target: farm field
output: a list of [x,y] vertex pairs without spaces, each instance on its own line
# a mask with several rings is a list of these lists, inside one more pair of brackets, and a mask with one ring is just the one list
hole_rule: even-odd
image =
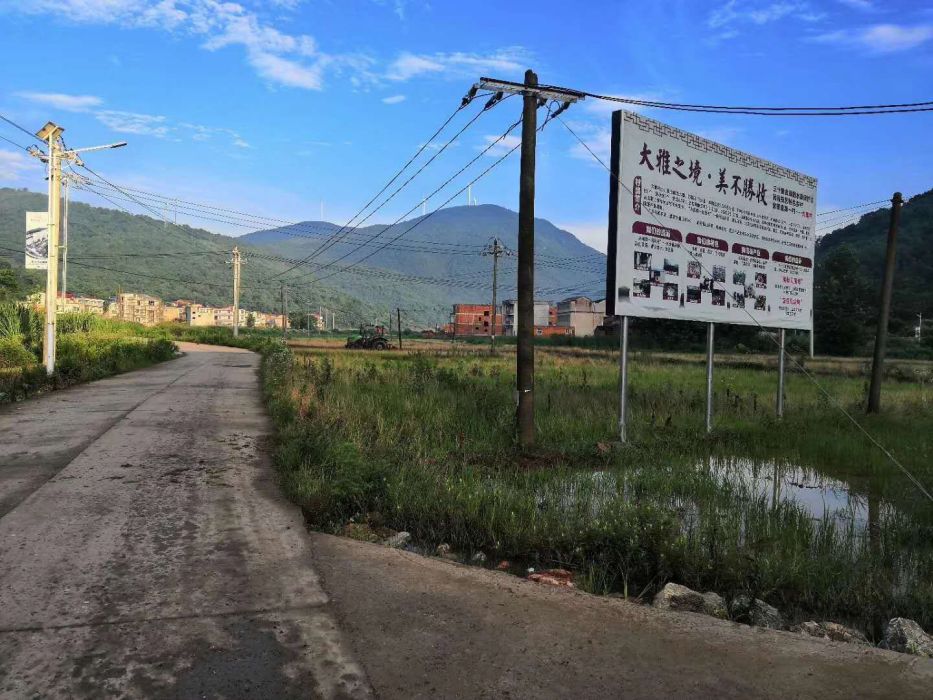
[[893,616],[910,617],[929,629],[933,616],[933,506],[903,473],[848,421],[834,401],[853,415],[924,484],[933,480],[933,424],[928,367],[893,368],[885,389],[883,414],[865,418],[861,407],[867,382],[852,362],[818,358],[820,388],[800,373],[788,372],[785,419],[774,418],[776,374],[744,357],[732,367],[727,357],[715,374],[715,431],[707,436],[703,425],[705,370],[693,357],[633,353],[630,382],[630,444],[617,444],[617,355],[611,351],[538,348],[536,395],[538,446],[533,454],[519,455],[514,445],[514,356],[507,350],[492,357],[486,347],[406,340],[405,352],[345,351],[336,342],[311,341],[267,357],[264,386],[282,439],[277,457],[287,493],[302,506],[311,525],[324,531],[347,532],[347,526],[409,531],[423,552],[445,542],[466,562],[481,551],[491,565],[506,559],[515,571],[536,567],[564,567],[574,572],[579,587],[647,601],[668,581],[717,592],[729,600],[746,593],[767,600],[791,620],[824,619],[852,624],[877,640],[882,624]]

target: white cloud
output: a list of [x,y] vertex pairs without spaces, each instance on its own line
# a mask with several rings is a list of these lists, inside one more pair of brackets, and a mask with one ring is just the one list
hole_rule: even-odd
[[22,152],[4,150],[0,149],[0,181],[11,182],[18,182],[21,178],[21,174],[33,165],[38,163],[38,161]]
[[911,26],[888,24],[879,24],[856,29],[840,30],[815,36],[812,40],[818,42],[852,46],[866,49],[873,53],[889,53],[911,49],[921,45],[933,39],[933,25],[928,24]]
[[264,51],[251,51],[248,58],[249,62],[257,71],[260,76],[285,86],[319,90],[323,88],[323,73],[322,64],[308,65]]
[[[323,89],[326,75],[331,74],[347,78],[355,87],[366,88],[386,81],[403,82],[419,76],[432,75],[447,78],[478,77],[481,73],[516,74],[532,61],[529,53],[520,47],[510,47],[484,54],[461,52],[427,54],[401,53],[383,69],[376,69],[376,59],[364,52],[330,53],[323,51],[312,36],[300,33],[290,33],[277,28],[270,17],[275,17],[263,3],[241,4],[216,0],[34,0],[14,4],[1,0],[11,11],[34,15],[47,15],[82,23],[116,25],[122,28],[144,28],[197,37],[206,51],[218,51],[238,47],[244,52],[244,58],[260,77],[272,84],[302,89],[317,90]],[[288,9],[297,5],[298,0],[271,0],[272,4]],[[393,6],[398,14],[403,15],[406,3],[402,0],[394,0]]]
[[609,164],[611,145],[611,130],[608,125],[600,125],[589,122],[571,121],[567,123],[580,139],[568,134],[573,143],[570,150],[570,155],[575,158],[583,160],[599,168],[604,167],[594,159],[594,154],[600,158],[605,165]]
[[865,11],[871,11],[875,10],[874,0],[836,0],[839,2],[854,9]]
[[606,220],[591,222],[561,223],[556,225],[560,228],[568,231],[585,244],[603,253],[607,252],[608,230],[608,224]]
[[147,135],[162,138],[167,137],[172,129],[166,122],[166,117],[159,115],[152,115],[116,110],[102,110],[95,114],[96,119],[115,132],[142,135]]
[[400,95],[387,96],[381,100],[383,103],[391,105],[401,103],[407,99],[405,95],[398,94]]
[[388,67],[385,76],[388,80],[402,82],[422,75],[435,74],[447,78],[472,77],[477,78],[483,73],[515,74],[521,72],[531,60],[530,53],[520,47],[511,47],[488,54],[479,54],[459,52],[450,53],[416,54],[405,52],[398,56]]
[[500,135],[488,135],[484,136],[484,143],[480,148],[482,149],[494,144],[485,155],[492,157],[500,157],[505,155],[521,143],[521,138],[515,135],[508,134],[500,139]]
[[76,112],[82,112],[101,105],[103,101],[99,97],[87,95],[72,95],[60,93],[26,92],[18,92],[17,96],[37,103],[47,105],[57,109]]
[[809,22],[817,21],[823,18],[823,14],[813,10],[809,2],[805,0],[779,0],[765,3],[733,0],[729,0],[709,13],[707,27],[724,30],[716,38],[723,39],[737,37],[738,31],[733,27],[738,24],[747,23],[760,26],[788,18]]

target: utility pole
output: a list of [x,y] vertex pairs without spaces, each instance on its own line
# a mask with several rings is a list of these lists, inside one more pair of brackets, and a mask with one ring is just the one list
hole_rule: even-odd
[[58,291],[58,270],[59,242],[62,225],[61,217],[62,213],[61,201],[62,193],[62,160],[84,165],[77,153],[114,148],[125,146],[127,142],[77,149],[65,149],[61,139],[63,128],[50,121],[35,134],[37,138],[48,144],[48,153],[41,152],[37,148],[30,150],[30,154],[47,163],[49,176],[48,203],[48,256],[45,313],[45,325],[43,339],[43,361],[48,375],[54,374],[56,357],[56,322]]
[[490,324],[490,347],[491,351],[495,351],[495,342],[496,330],[495,330],[497,311],[497,279],[498,261],[500,256],[513,256],[512,251],[502,245],[497,237],[493,239],[493,243],[484,250],[482,256],[491,256],[493,259],[492,284],[491,323]]
[[922,327],[923,317],[922,313],[917,314],[918,318],[917,335],[917,340],[922,342]]
[[523,96],[518,234],[517,353],[516,365],[518,402],[517,413],[518,440],[522,450],[533,447],[535,438],[533,387],[534,389],[534,211],[535,189],[535,160],[537,125],[537,109],[551,100],[559,102],[560,107],[552,116],[566,110],[573,103],[585,97],[582,93],[561,88],[539,87],[537,74],[527,69],[523,83],[481,78],[476,87],[500,95],[506,92]]
[[283,339],[287,339],[288,316],[287,305],[287,288],[284,281],[281,286],[282,314],[282,327]]
[[400,308],[397,307],[397,319],[399,347],[400,351],[402,348],[402,332],[401,325]]
[[239,323],[239,309],[241,269],[241,256],[237,246],[233,246],[232,257],[228,264],[232,264],[233,274],[233,312],[234,316],[233,333],[233,337],[238,337]]
[[63,304],[67,298],[67,268],[68,234],[69,204],[70,196],[70,178],[67,174],[63,174],[64,203],[61,252],[62,254],[62,266],[61,279]]
[[884,273],[875,345],[874,349],[871,380],[867,408],[867,413],[876,413],[880,411],[883,367],[885,357],[888,326],[895,268],[896,238],[903,198],[901,192],[895,192],[892,199],[892,207],[888,234]]

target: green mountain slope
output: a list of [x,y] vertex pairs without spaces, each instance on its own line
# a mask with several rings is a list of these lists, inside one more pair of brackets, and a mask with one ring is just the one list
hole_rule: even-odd
[[[290,286],[291,308],[337,308],[339,323],[354,324],[361,320],[384,320],[399,306],[407,326],[429,326],[446,321],[454,302],[485,302],[490,298],[491,260],[478,253],[496,235],[510,248],[516,249],[517,213],[489,205],[444,209],[383,250],[377,248],[420,219],[389,229],[379,225],[359,229],[321,256],[284,276]],[[121,289],[149,293],[168,299],[189,298],[222,306],[231,303],[231,273],[226,261],[233,246],[238,244],[248,262],[243,269],[243,307],[272,311],[280,308],[280,278],[270,279],[290,266],[288,260],[302,259],[314,251],[339,227],[326,222],[309,222],[233,238],[190,227],[169,225],[150,217],[73,202],[71,209],[68,288],[76,293],[107,297]],[[541,298],[561,299],[574,290],[601,296],[605,257],[541,218],[536,225],[538,267],[536,282]],[[25,212],[45,210],[46,195],[22,190],[0,189],[0,247],[22,251]],[[501,261],[499,299],[515,295],[515,257]],[[0,250],[0,257],[21,268],[23,254]],[[370,252],[377,253],[357,266],[357,261]],[[38,284],[42,273],[31,273]]]
[[[238,244],[247,261],[243,268],[242,307],[277,312],[281,301],[280,278],[270,279],[287,268],[285,263],[259,257],[269,252],[251,247],[242,240],[186,226],[165,225],[154,218],[73,202],[71,206],[68,278],[68,290],[80,294],[107,298],[121,290],[149,293],[170,300],[181,298],[192,299],[213,305],[229,305],[232,301],[232,274],[226,261],[233,246]],[[294,286],[289,292],[291,310],[327,307],[336,311],[338,324],[353,325],[362,320],[386,319],[396,305],[405,308],[412,323],[432,323],[437,312],[417,294],[394,282],[379,280],[367,286],[364,302],[339,284]],[[16,268],[22,268],[26,211],[44,211],[47,199],[45,195],[22,190],[0,188],[0,260]],[[36,288],[44,287],[44,272],[28,271],[23,274],[34,282]]]
[[[847,352],[865,351],[865,345],[871,342],[878,311],[890,214],[890,206],[864,215],[858,222],[824,236],[817,244],[816,265],[816,343],[826,351]],[[911,336],[920,313],[933,320],[933,190],[909,199],[902,207],[896,253],[896,273],[892,299],[890,332],[894,335]]]

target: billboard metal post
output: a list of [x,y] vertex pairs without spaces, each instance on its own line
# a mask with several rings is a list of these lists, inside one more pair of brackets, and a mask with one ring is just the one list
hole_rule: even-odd
[[712,432],[713,422],[713,376],[714,354],[714,341],[715,323],[708,323],[707,350],[706,390],[706,429],[707,433]]
[[778,342],[779,346],[778,373],[778,385],[776,401],[776,414],[778,418],[782,418],[784,413],[785,364],[785,340],[786,332],[783,328],[779,330],[779,338]]
[[618,420],[620,441],[624,445],[627,441],[627,398],[628,376],[628,317],[623,315],[620,319],[620,348],[619,371],[619,416]]

